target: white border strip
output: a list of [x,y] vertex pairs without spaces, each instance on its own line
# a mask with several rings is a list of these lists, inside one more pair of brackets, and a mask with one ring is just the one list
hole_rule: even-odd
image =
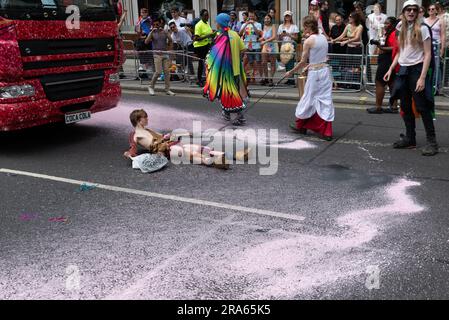
[[58,177],[35,173],[1,168],[0,173],[6,173],[37,178],[54,181],[77,185],[81,185],[85,183],[91,185],[95,185],[96,188],[106,190],[131,194],[168,200],[181,202],[230,210],[255,214],[300,221],[306,220],[304,217],[295,215],[272,211],[253,208],[240,206],[232,205],[209,201],[163,194],[145,191],[119,187],[100,184]]

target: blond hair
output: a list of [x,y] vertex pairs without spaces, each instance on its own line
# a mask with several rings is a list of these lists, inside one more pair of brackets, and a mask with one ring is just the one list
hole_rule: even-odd
[[408,30],[408,22],[405,15],[403,15],[402,18],[402,23],[400,33],[399,41],[401,49],[403,49],[407,43],[411,44],[414,47],[419,46],[423,46],[423,41],[421,28],[421,24],[418,18],[418,14],[416,20],[414,21],[410,38],[411,39],[407,39],[408,35],[409,35]]

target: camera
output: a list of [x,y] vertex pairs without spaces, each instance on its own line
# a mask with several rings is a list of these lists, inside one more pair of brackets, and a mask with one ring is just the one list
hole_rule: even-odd
[[370,41],[370,45],[375,45],[380,46],[381,45],[379,41],[377,40],[371,39]]

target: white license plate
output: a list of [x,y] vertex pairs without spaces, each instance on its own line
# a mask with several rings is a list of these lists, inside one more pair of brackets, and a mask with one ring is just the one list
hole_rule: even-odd
[[79,112],[75,113],[65,114],[65,123],[68,124],[77,122],[89,119],[91,118],[91,112],[89,111],[82,111],[84,112]]

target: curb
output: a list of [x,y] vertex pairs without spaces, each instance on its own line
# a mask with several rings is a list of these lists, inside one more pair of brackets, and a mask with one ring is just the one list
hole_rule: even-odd
[[[375,106],[375,98],[369,95],[357,97],[346,96],[342,95],[334,94],[333,99],[334,103],[340,104],[361,105],[369,107],[370,106]],[[259,92],[259,90],[253,90],[250,97],[258,99],[265,95],[266,99],[272,99],[298,102],[300,96],[292,93],[287,93],[271,92],[267,94]],[[202,92],[201,88],[191,87],[188,86],[184,87],[172,86],[171,90],[176,93],[197,94],[201,96]],[[141,91],[147,91],[148,84],[136,84],[124,83],[122,80],[121,85],[122,89],[126,90]],[[449,111],[449,98],[447,103],[439,101],[435,102],[435,108],[438,110],[445,110]],[[163,88],[156,88],[155,92],[164,92]],[[384,101],[384,106],[388,106],[387,102]],[[387,101],[387,99],[383,100]]]

